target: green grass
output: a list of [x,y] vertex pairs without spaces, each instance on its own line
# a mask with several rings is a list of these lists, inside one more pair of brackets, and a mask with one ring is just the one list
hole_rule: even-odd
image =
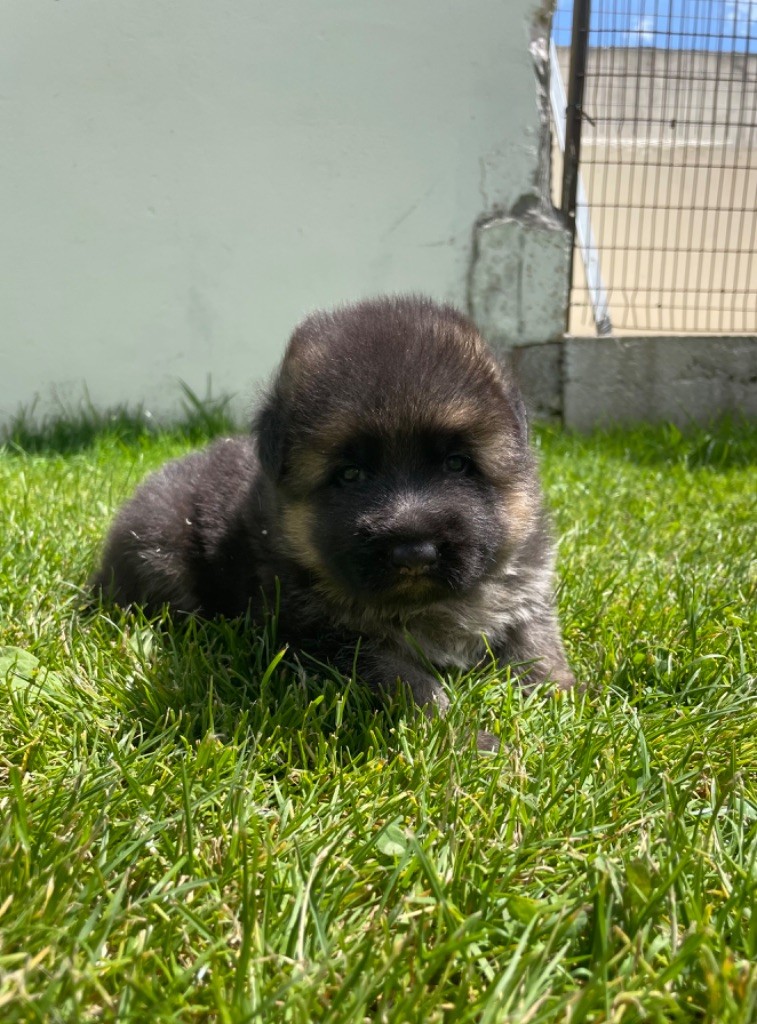
[[[447,720],[428,722],[401,702],[376,708],[360,685],[290,663],[271,639],[227,622],[171,626],[128,615],[81,612],[82,590],[111,513],[146,472],[223,425],[220,412],[171,433],[154,433],[131,418],[69,420],[38,433],[20,424],[0,456],[0,1000],[1,1021],[431,1022],[756,1021],[757,1017],[757,498],[757,427],[736,423],[684,435],[668,427],[582,438],[540,432],[543,473],[560,534],[561,606],[572,664],[590,689],[586,696],[522,698],[491,665],[451,683],[454,707]],[[469,721],[502,734],[497,756],[477,755]]]

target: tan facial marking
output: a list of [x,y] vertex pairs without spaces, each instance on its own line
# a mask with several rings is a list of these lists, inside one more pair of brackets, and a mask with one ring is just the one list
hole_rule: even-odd
[[302,492],[310,492],[320,485],[329,474],[332,468],[328,455],[323,452],[310,448],[296,451],[292,458],[292,476],[298,490]]
[[282,534],[288,545],[291,552],[300,564],[316,572],[323,572],[324,568],[319,554],[312,540],[313,530],[313,511],[306,502],[293,502],[284,506],[282,510],[281,525]]
[[535,526],[535,516],[538,506],[538,497],[530,488],[519,486],[512,491],[503,502],[502,514],[508,537],[508,547],[520,546]]

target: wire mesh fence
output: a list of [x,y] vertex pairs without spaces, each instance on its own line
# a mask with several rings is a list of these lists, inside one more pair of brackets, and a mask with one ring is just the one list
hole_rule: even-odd
[[[590,332],[603,316],[615,333],[757,332],[757,0],[592,0],[588,23],[578,27],[588,45],[582,81],[578,200],[576,207],[577,245],[574,265],[569,328],[574,334]],[[552,74],[569,83],[573,0],[560,0],[552,24]],[[554,199],[560,205],[562,158],[556,146]],[[560,113],[553,88],[553,111],[558,121]],[[597,308],[604,295],[606,309]]]

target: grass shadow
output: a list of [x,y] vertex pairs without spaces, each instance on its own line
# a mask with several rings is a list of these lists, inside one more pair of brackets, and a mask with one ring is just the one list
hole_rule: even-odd
[[[260,629],[247,618],[204,620],[190,616],[174,620],[169,614],[147,619],[140,610],[111,612],[103,606],[86,611],[80,627],[104,633],[97,645],[103,664],[91,667],[110,689],[110,698],[129,724],[140,723],[139,734],[145,739],[171,726],[190,744],[210,734],[224,743],[242,738],[254,748],[280,751],[274,759],[288,769],[312,767],[332,759],[335,752],[351,761],[387,750],[387,740],[403,710],[402,704],[380,699],[361,683],[344,677],[335,669],[305,656],[299,657],[276,640],[272,626]],[[104,661],[116,651],[109,665]]]
[[689,470],[708,469],[720,471],[757,465],[757,422],[742,416],[731,415],[723,417],[706,426],[692,424],[682,428],[671,423],[639,425],[598,429],[587,434],[580,434],[549,427],[537,428],[536,435],[541,446],[556,452],[570,449],[572,453],[596,454],[642,466],[680,465]]

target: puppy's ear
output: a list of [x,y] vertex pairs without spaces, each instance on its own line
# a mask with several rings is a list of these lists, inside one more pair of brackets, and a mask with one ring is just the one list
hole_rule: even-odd
[[501,376],[505,401],[512,415],[513,423],[524,445],[528,445],[530,438],[530,426],[527,408],[519,383],[519,366],[516,358],[512,355],[508,358],[498,357],[497,362]]
[[275,387],[263,403],[253,421],[252,430],[257,439],[258,455],[264,471],[271,478],[278,481],[283,476],[286,446],[287,420],[283,402]]
[[529,444],[530,434],[529,418],[526,405],[519,389],[515,386],[509,396],[509,400],[518,429],[525,444]]
[[317,349],[320,340],[319,325],[325,314],[315,314],[308,318],[295,330],[288,343],[282,363],[271,384],[253,421],[252,429],[257,438],[260,462],[266,474],[274,481],[281,481],[285,473],[288,454],[290,413],[292,406],[296,406],[298,388],[307,375],[308,361],[313,350]]

